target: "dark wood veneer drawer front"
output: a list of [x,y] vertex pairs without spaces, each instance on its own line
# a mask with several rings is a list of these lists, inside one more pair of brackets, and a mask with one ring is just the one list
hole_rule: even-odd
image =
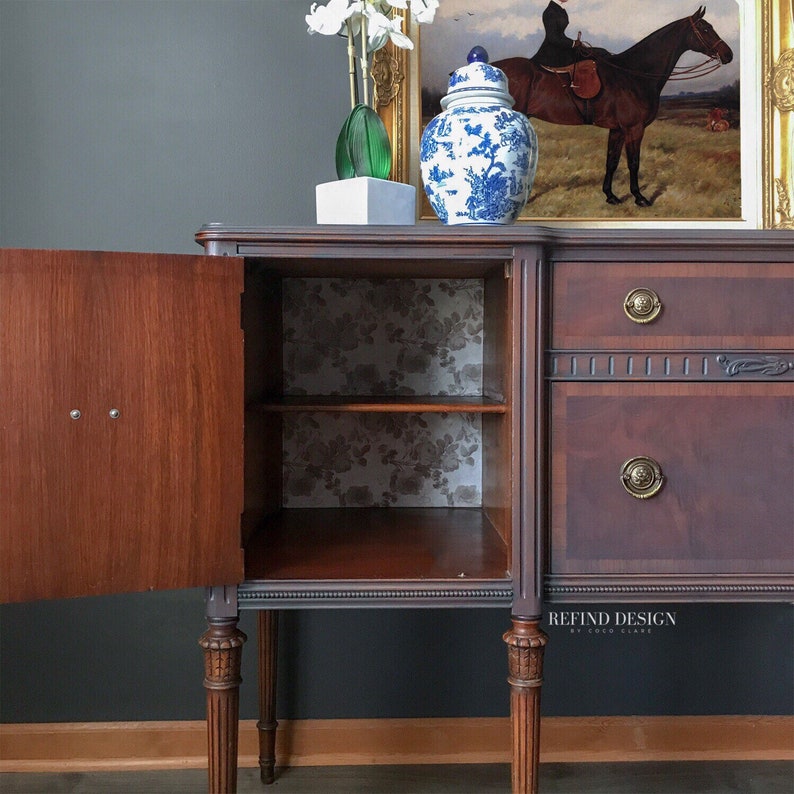
[[[551,388],[551,537],[550,574],[709,574],[722,573],[767,574],[794,572],[794,403],[791,384],[603,383],[554,383]],[[650,498],[632,497],[621,481],[621,466],[635,456],[648,456],[659,463],[664,479],[660,492]]]
[[[559,263],[554,263],[552,289],[552,347],[562,350],[585,349],[591,350],[636,348],[651,349],[789,349],[794,335],[794,262],[738,264],[636,263]],[[649,322],[636,322],[629,317],[624,307],[627,297],[640,289],[638,308],[649,311],[647,290],[659,297],[659,315]]]

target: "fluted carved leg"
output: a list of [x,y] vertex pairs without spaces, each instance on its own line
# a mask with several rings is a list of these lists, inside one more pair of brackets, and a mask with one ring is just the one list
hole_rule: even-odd
[[210,794],[235,794],[237,785],[237,768],[239,723],[239,693],[242,647],[247,638],[237,627],[237,615],[233,617],[208,617],[208,629],[198,641],[204,652],[205,668],[204,685],[207,691],[207,715]]
[[539,621],[513,618],[513,627],[503,637],[508,646],[509,682],[511,693],[512,757],[512,794],[536,794],[538,790],[538,772],[540,725],[540,697],[542,681],[543,654],[548,637],[539,627]]
[[265,784],[273,784],[275,777],[275,751],[276,731],[278,724],[276,717],[276,704],[278,629],[279,612],[274,610],[263,610],[258,612],[259,685],[259,720],[257,724],[259,739],[259,761],[261,781]]

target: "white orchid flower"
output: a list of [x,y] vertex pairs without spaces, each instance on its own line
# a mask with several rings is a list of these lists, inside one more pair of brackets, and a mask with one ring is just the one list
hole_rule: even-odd
[[368,22],[368,50],[372,52],[382,48],[389,40],[396,46],[403,49],[413,49],[413,44],[410,38],[402,32],[402,18],[391,19],[375,10],[368,4],[363,10]]
[[309,13],[305,18],[310,34],[319,33],[323,35],[336,35],[342,33],[346,28],[348,20],[357,13],[361,13],[362,1],[352,2],[348,0],[330,0],[325,7],[313,2]]
[[436,11],[439,6],[439,0],[411,0],[411,9],[412,15],[416,22],[422,24],[429,24],[433,22]]
[[415,21],[420,24],[429,24],[433,22],[436,10],[439,6],[439,0],[387,0],[388,4],[395,8],[403,10],[407,10],[410,2],[411,13]]
[[310,13],[305,16],[309,34],[319,33],[325,35],[343,35],[347,38],[348,74],[352,107],[359,103],[359,81],[356,57],[357,53],[356,39],[359,39],[360,56],[358,60],[364,105],[369,105],[370,68],[371,54],[385,46],[389,41],[396,47],[409,50],[415,49],[411,39],[402,31],[403,15],[394,17],[394,9],[410,10],[414,21],[420,23],[431,23],[441,0],[328,0],[323,6],[315,2],[310,5]]

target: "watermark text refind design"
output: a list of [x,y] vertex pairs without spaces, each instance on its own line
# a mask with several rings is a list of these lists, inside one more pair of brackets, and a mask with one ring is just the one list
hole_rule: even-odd
[[546,621],[548,626],[570,627],[571,633],[580,633],[605,634],[650,634],[653,628],[668,627],[676,627],[677,613],[668,611],[632,611],[618,610],[613,612],[601,611],[551,611],[546,614]]

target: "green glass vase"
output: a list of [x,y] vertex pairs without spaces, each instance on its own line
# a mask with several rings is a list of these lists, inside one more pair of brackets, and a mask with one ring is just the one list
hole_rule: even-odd
[[357,177],[370,177],[387,180],[391,169],[392,158],[390,141],[383,121],[373,109],[363,104],[356,104],[345,121],[338,138],[336,148],[336,169],[339,180]]

